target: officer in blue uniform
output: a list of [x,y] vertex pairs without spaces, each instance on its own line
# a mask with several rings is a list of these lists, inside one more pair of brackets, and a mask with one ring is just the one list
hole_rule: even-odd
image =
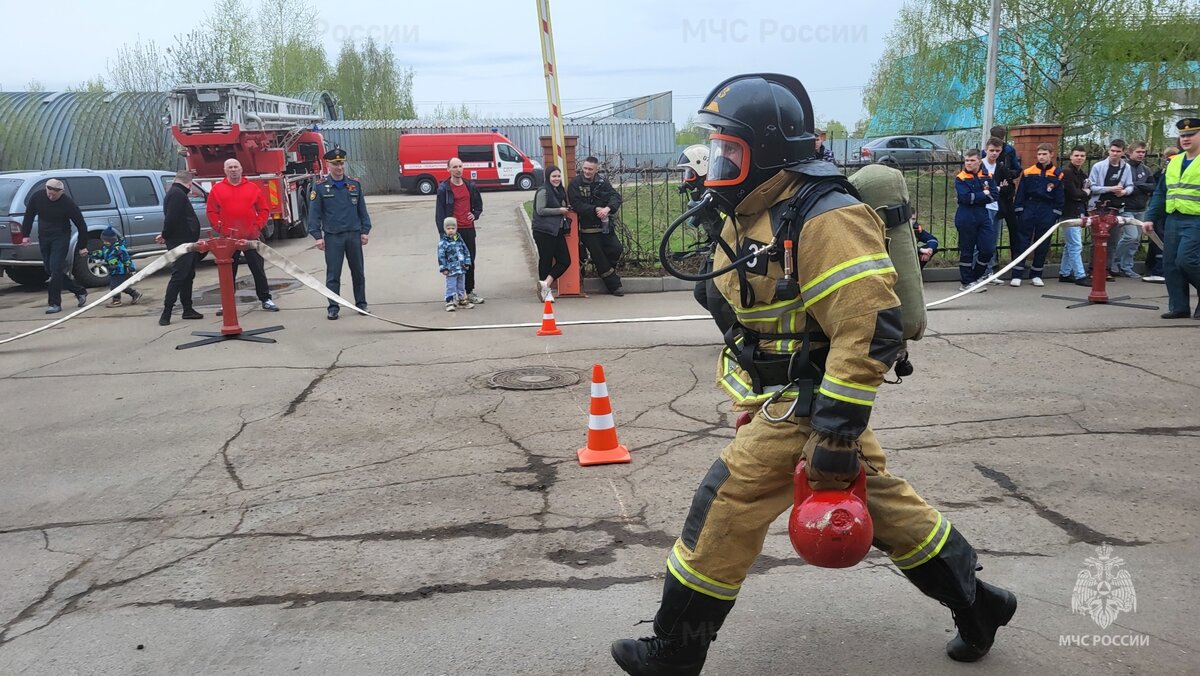
[[[329,290],[340,295],[340,283],[343,259],[348,263],[352,280],[355,305],[365,311],[368,307],[365,294],[365,279],[363,259],[363,248],[368,242],[371,223],[366,207],[361,183],[345,175],[346,151],[336,147],[323,155],[329,166],[329,175],[314,185],[309,195],[308,232],[316,241],[317,249],[324,251],[327,266],[326,285]],[[330,302],[327,311],[328,320],[338,320],[339,305]]]

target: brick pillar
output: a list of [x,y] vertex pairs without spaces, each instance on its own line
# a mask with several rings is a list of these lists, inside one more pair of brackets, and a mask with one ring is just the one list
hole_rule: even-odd
[[[1044,124],[1028,124],[1009,128],[1010,142],[1015,148],[1021,160],[1022,166],[1027,168],[1036,164],[1036,147],[1042,143],[1050,143],[1055,149],[1054,155],[1058,156],[1058,150],[1063,131],[1062,125]],[[1057,156],[1054,162],[1058,163]]]
[[[560,167],[564,173],[564,184],[568,183],[576,174],[576,151],[578,136],[564,136],[564,150],[566,167]],[[555,163],[555,161],[552,155],[552,144],[551,137],[547,136],[541,136],[540,141],[544,167]]]

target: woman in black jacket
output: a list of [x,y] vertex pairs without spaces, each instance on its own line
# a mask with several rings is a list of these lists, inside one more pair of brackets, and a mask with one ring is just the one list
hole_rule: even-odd
[[538,250],[538,295],[543,300],[553,300],[550,287],[568,268],[571,262],[566,237],[569,227],[566,218],[568,211],[561,170],[555,166],[551,165],[546,168],[547,182],[535,194],[532,222],[532,234]]

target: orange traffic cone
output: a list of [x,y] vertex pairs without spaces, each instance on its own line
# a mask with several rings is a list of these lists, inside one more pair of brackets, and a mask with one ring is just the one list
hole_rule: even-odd
[[627,448],[619,444],[602,365],[596,364],[593,369],[590,412],[586,447],[577,450],[578,460],[582,466],[605,464],[628,463],[632,460]]
[[546,300],[544,306],[544,311],[542,325],[536,335],[539,336],[547,336],[562,335],[561,330],[557,327],[553,313],[552,301]]

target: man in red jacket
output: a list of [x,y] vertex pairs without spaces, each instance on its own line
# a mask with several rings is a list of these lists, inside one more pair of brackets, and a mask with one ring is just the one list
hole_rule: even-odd
[[[224,164],[226,179],[213,186],[208,197],[206,211],[211,227],[219,236],[238,239],[256,240],[268,217],[268,207],[259,187],[251,181],[243,179],[241,163],[235,159],[228,159]],[[279,311],[278,307],[273,301],[270,292],[263,259],[257,251],[252,249],[242,252],[255,282],[256,294],[264,310]],[[235,281],[237,276],[238,259],[235,254],[233,265],[233,274]]]

